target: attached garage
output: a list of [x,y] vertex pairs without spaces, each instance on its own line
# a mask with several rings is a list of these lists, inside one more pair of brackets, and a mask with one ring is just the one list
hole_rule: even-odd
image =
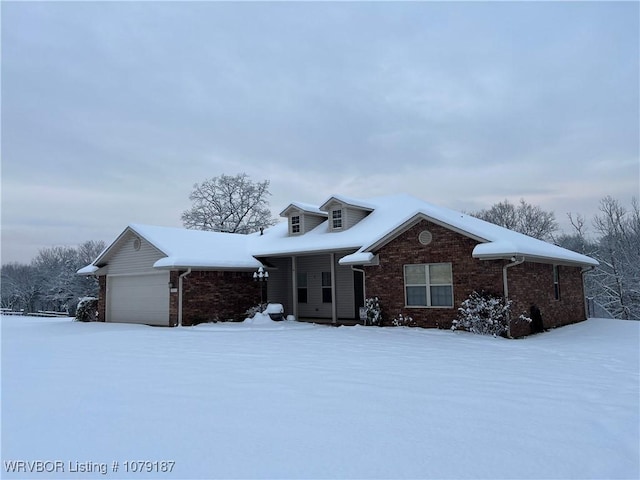
[[107,291],[106,316],[107,322],[128,323],[169,326],[169,271],[149,274],[107,275]]

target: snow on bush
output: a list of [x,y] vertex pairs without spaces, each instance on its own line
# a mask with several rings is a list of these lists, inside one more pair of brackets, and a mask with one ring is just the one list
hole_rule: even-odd
[[378,297],[373,297],[371,298],[366,298],[365,302],[367,325],[375,325],[382,326],[382,313],[380,303]]
[[[453,322],[451,330],[465,330],[474,333],[483,335],[504,336],[508,334],[509,330],[508,322],[510,317],[511,301],[506,302],[502,296],[497,295],[484,292],[477,293],[475,290],[467,299],[463,301],[458,309],[458,317]],[[531,322],[531,319],[523,315],[519,315],[518,320]]]
[[411,316],[405,316],[401,313],[399,313],[397,317],[392,320],[392,325],[395,326],[416,326]]
[[266,303],[261,303],[246,310],[245,313],[245,318],[253,318],[257,313],[261,313],[266,309],[267,305]]
[[98,321],[98,299],[94,297],[83,297],[79,302],[77,306],[76,313],[76,320],[84,322]]

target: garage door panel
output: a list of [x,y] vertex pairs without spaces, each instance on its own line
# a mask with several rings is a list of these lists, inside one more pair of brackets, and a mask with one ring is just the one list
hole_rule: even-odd
[[107,280],[107,321],[112,322],[134,323],[156,325],[169,325],[169,291],[168,287],[169,272],[159,274],[153,274],[118,276],[110,276]]

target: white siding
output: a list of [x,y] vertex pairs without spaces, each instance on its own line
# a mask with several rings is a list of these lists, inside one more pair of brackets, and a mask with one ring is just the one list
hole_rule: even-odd
[[332,229],[332,210],[341,209],[342,211],[342,228],[337,230],[340,231],[345,230],[353,226],[367,216],[371,212],[357,208],[347,206],[339,202],[333,201],[328,205],[329,221],[329,229]]
[[[302,211],[296,210],[292,210],[288,215],[289,235],[295,236],[300,235],[312,230],[326,220],[326,218],[318,215],[309,214]],[[294,216],[299,216],[300,220],[300,233],[293,233],[291,219]]]
[[[298,316],[302,318],[332,318],[332,304],[322,302],[322,272],[331,272],[331,258],[329,254],[297,257],[297,271],[307,274],[308,293],[307,291],[308,303],[298,303]],[[355,309],[353,279],[353,273],[350,267],[337,265],[337,259],[343,255],[336,255],[336,297],[338,318],[352,319],[355,315]]]
[[[143,238],[137,237],[134,233],[130,232],[121,239],[121,245],[117,248],[112,256],[108,259],[107,272],[108,275],[120,274],[143,273],[152,273],[157,271],[153,269],[153,264],[158,260],[166,256]],[[140,246],[139,250],[135,250],[134,243],[136,238],[140,238]]]
[[337,312],[338,318],[355,318],[354,284],[353,273],[350,267],[338,265],[337,262],[341,255],[336,255],[336,290]]
[[269,302],[276,303],[281,303],[284,307],[285,311],[285,315],[292,315],[294,311],[293,309],[291,271],[291,258],[277,258],[268,260],[275,268],[269,270],[269,280],[267,283],[267,298]]
[[323,222],[326,221],[326,218],[314,215],[310,215],[308,214],[304,216],[304,231],[305,233],[312,230]]
[[350,228],[366,217],[369,212],[359,209],[347,207],[343,209],[343,216],[346,223],[346,228]]

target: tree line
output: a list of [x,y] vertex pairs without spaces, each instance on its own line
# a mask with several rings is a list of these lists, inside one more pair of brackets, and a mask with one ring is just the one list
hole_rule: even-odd
[[84,296],[98,296],[98,283],[96,277],[76,275],[77,270],[93,262],[105,248],[105,242],[89,240],[76,247],[62,246],[41,249],[37,255],[29,264],[13,263],[4,264],[1,268],[1,307],[28,313],[42,311],[67,312],[73,316],[78,302]]
[[[505,200],[487,209],[468,213],[476,217],[589,256],[599,261],[600,265],[585,275],[585,292],[594,306],[601,308],[594,313],[625,319],[640,319],[640,213],[637,199],[632,199],[630,208],[624,207],[617,199],[607,196],[601,200],[598,213],[589,221],[582,215],[569,214],[572,232],[560,232],[554,213],[528,203],[523,198],[517,205]],[[103,241],[88,241],[77,247],[56,247],[43,249],[29,265],[17,264],[2,265],[2,307],[32,312],[38,310],[72,311],[81,296],[97,296],[98,286],[94,278],[75,275],[78,269],[91,263],[106,246]],[[275,224],[269,208],[269,181],[254,182],[244,173],[233,176],[222,175],[194,185],[190,198],[193,206],[182,214],[183,226],[194,229],[247,234]]]
[[517,206],[507,201],[498,203],[487,210],[482,210],[471,214],[488,221],[586,255],[595,259],[601,264],[585,274],[585,294],[591,301],[597,315],[607,314],[615,318],[640,320],[640,210],[638,200],[634,197],[629,208],[625,207],[617,199],[607,196],[600,201],[598,213],[589,221],[582,215],[568,214],[573,230],[568,233],[560,233],[553,212],[547,212],[522,200]]

